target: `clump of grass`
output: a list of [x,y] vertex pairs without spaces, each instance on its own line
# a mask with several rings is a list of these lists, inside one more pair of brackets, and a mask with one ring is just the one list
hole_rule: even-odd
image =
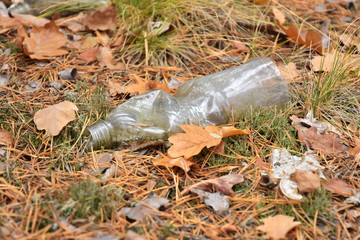
[[240,129],[249,128],[252,134],[253,142],[250,143],[247,136],[237,136],[226,138],[226,145],[228,149],[231,149],[231,152],[235,152],[240,155],[250,157],[254,156],[254,147],[257,147],[262,156],[269,154],[272,149],[271,146],[275,146],[281,148],[285,148],[291,151],[303,152],[304,150],[302,146],[294,139],[297,139],[295,128],[291,124],[289,118],[292,114],[292,111],[287,111],[287,109],[280,109],[277,107],[264,107],[250,111],[244,118],[240,119],[240,123],[235,126]]
[[123,193],[121,189],[116,189],[113,187],[109,186],[105,188],[101,188],[100,184],[90,180],[85,180],[77,183],[73,183],[65,192],[59,192],[55,193],[56,198],[63,204],[60,209],[61,215],[75,219],[82,218],[86,218],[90,216],[95,216],[95,221],[103,221],[109,219],[114,211],[120,206],[123,199]]
[[[189,0],[191,1],[177,0],[113,0],[116,4],[118,14],[121,20],[121,29],[125,36],[126,45],[119,51],[119,55],[132,62],[143,63],[150,65],[164,65],[173,64],[184,65],[189,62],[203,58],[221,51],[227,51],[232,49],[229,43],[233,41],[240,41],[250,36],[236,23],[239,21],[246,21],[253,16],[249,12],[244,10],[246,2],[244,1],[235,8],[235,3],[232,1],[225,3],[214,0]],[[230,34],[236,32],[237,34]]]

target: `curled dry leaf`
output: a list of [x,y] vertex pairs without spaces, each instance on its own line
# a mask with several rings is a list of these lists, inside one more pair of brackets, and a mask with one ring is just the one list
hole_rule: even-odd
[[180,168],[186,172],[190,171],[191,166],[196,165],[194,162],[190,161],[190,159],[186,159],[186,160],[182,157],[175,158],[171,158],[160,153],[158,153],[162,155],[162,158],[156,158],[153,160],[153,164],[159,166],[163,166],[171,168],[175,167],[179,167]]
[[259,230],[266,233],[266,237],[273,240],[286,239],[286,234],[292,229],[297,226],[301,224],[300,222],[296,221],[294,221],[294,217],[291,217],[283,215],[276,215],[275,217],[271,216],[266,218],[262,220],[264,224],[255,228]]
[[59,27],[56,25],[54,21],[48,23],[43,27],[38,27],[34,26],[32,29],[29,38],[23,27],[20,27],[18,31],[18,37],[20,38],[23,50],[26,55],[33,59],[40,59],[38,60],[46,59],[50,59],[55,56],[60,56],[68,53],[67,51],[60,48],[65,45],[67,40],[64,34],[59,31]]
[[143,221],[148,217],[152,217],[158,215],[156,210],[158,210],[163,206],[169,203],[169,202],[170,201],[165,198],[159,197],[154,196],[151,192],[146,200],[138,202],[134,207],[126,207],[122,209],[122,210],[128,218],[138,221]]
[[195,193],[201,197],[201,198],[205,197],[204,201],[206,205],[212,207],[212,208],[216,214],[225,214],[228,212],[230,204],[229,203],[229,198],[218,192],[214,193],[210,193],[203,191],[204,190],[194,188],[194,189],[191,190],[191,192]]
[[14,144],[14,139],[13,137],[8,131],[0,129],[0,145],[11,146]]
[[335,194],[341,195],[347,197],[354,195],[355,191],[356,190],[350,187],[350,186],[340,179],[336,178],[332,178],[334,179],[329,180],[324,186],[327,190]]
[[62,102],[38,111],[36,112],[34,117],[34,121],[38,130],[46,130],[46,134],[49,134],[53,136],[57,136],[64,127],[71,121],[75,120],[75,113],[78,109],[74,103],[67,101]]
[[296,169],[294,176],[295,183],[296,181],[298,185],[298,189],[300,193],[313,192],[317,189],[321,188],[321,184],[320,180],[319,173],[315,171],[313,172],[309,172],[304,170],[298,169]]
[[192,189],[200,189],[208,192],[212,192],[214,188],[216,192],[219,192],[225,195],[229,196],[233,196],[234,194],[233,190],[232,189],[233,185],[240,183],[244,181],[243,175],[237,174],[230,174],[218,178],[206,180],[195,184],[186,188],[182,193],[184,194],[188,192]]
[[292,116],[290,119],[294,121],[296,130],[297,128],[299,140],[304,142],[307,146],[323,154],[336,154],[348,152],[349,148],[341,142],[341,140],[338,135],[333,133],[323,134],[318,133],[317,127],[308,125],[296,120],[298,118]]

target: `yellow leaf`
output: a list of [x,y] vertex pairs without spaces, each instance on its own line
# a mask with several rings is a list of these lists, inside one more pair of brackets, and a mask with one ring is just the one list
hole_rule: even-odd
[[74,103],[67,101],[62,102],[38,111],[36,112],[34,117],[34,121],[38,130],[46,130],[46,134],[51,134],[49,135],[55,136],[59,134],[63,127],[64,127],[71,121],[75,120],[75,113],[78,109]]
[[220,144],[222,138],[213,136],[208,132],[204,129],[198,126],[188,125],[179,125],[186,133],[180,133],[172,135],[169,140],[173,145],[168,149],[168,154],[171,158],[175,158],[183,156],[186,159],[198,154],[205,147],[209,148],[216,145]]
[[296,221],[294,223],[294,217],[291,217],[283,215],[279,215],[275,216],[271,216],[261,220],[265,223],[262,225],[255,228],[261,231],[266,232],[266,237],[270,239],[276,240],[281,239],[286,239],[286,234],[292,229],[298,225],[302,224],[301,223]]

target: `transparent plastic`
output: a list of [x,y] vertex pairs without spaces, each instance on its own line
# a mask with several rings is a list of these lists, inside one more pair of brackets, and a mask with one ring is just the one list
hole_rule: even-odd
[[203,77],[192,79],[178,87],[174,96],[162,90],[158,90],[146,93],[133,97],[113,110],[105,120],[88,127],[91,137],[90,144],[95,150],[101,147],[110,148],[133,142],[144,142],[158,140],[165,140],[171,135],[181,131],[179,124],[189,124],[202,126],[211,125],[219,125],[227,123],[230,118],[237,119],[252,107],[275,105],[284,106],[289,100],[288,86],[280,71],[274,63],[268,58],[261,57],[253,59],[245,64]]

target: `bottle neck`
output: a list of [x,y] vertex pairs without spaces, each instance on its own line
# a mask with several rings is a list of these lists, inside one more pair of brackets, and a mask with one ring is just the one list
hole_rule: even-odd
[[113,127],[111,123],[103,120],[100,120],[99,122],[91,126],[87,127],[87,130],[91,133],[91,137],[89,145],[91,147],[93,147],[93,149],[99,149],[102,147],[107,147],[111,146],[112,141],[111,134],[113,130]]

